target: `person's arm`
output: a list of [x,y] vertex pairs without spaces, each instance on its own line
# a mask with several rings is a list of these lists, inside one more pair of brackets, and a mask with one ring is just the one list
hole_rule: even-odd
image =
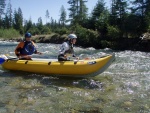
[[32,44],[34,45],[35,51],[34,53],[37,54],[41,55],[42,53],[38,51],[37,52],[36,45],[32,40]]
[[76,56],[73,48],[72,58],[73,56],[75,60],[76,59],[79,60],[79,57]]
[[36,54],[37,54],[41,55],[42,53],[36,50],[35,53]]
[[76,57],[74,50],[73,48],[73,50],[72,57]]
[[20,57],[20,51],[23,47],[24,46],[24,42],[20,42],[17,46],[15,50],[15,53],[18,58]]
[[37,50],[35,47],[35,52],[33,53],[41,55],[42,53],[38,51]]

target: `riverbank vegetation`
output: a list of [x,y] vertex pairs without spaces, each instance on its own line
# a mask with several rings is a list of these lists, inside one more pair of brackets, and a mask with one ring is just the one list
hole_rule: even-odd
[[[90,14],[88,14],[88,9],[86,6],[86,0],[68,0],[68,4],[70,5],[69,12],[69,20],[67,17],[66,10],[64,6],[61,7],[60,17],[59,20],[54,20],[50,15],[48,10],[46,10],[46,17],[48,21],[44,25],[40,16],[37,23],[32,22],[32,19],[24,20],[21,8],[15,9],[12,14],[11,4],[10,1],[7,5],[5,4],[6,0],[0,0],[0,38],[17,38],[23,36],[24,32],[29,32],[33,35],[33,39],[37,42],[48,43],[61,43],[67,38],[67,34],[74,32],[78,36],[77,45],[85,47],[106,48],[110,48],[118,50],[124,50],[128,49],[133,50],[150,51],[150,42],[149,38],[142,37],[142,41],[140,37],[145,33],[149,34],[150,30],[150,2],[147,0],[142,1],[132,0],[111,0],[111,4],[109,8],[106,7],[104,0],[98,0]],[[7,9],[4,15],[4,8],[8,8]]]
[[12,28],[10,29],[0,29],[0,37],[5,39],[9,39],[13,37],[20,38],[21,35],[20,34],[18,31]]

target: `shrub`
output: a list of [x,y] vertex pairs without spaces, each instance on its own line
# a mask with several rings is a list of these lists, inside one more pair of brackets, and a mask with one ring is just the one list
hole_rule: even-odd
[[88,46],[93,46],[93,47],[97,45],[98,43],[98,39],[99,35],[97,31],[92,30],[84,28],[78,25],[76,25],[76,29],[75,32],[78,38],[77,43],[77,44],[85,47]]
[[111,47],[111,43],[109,41],[103,40],[102,39],[101,44],[102,48],[110,48]]
[[120,34],[120,32],[118,28],[113,26],[108,26],[108,35],[106,35],[110,38],[114,39],[119,38]]
[[20,37],[20,34],[17,30],[13,29],[0,29],[0,38],[7,39],[17,38]]
[[55,31],[55,33],[57,33],[61,35],[65,34],[69,34],[67,33],[69,32],[67,28],[57,28]]
[[45,26],[42,28],[42,32],[40,33],[45,34],[50,34],[51,32],[50,28],[46,26]]
[[148,28],[148,33],[150,33],[150,25]]

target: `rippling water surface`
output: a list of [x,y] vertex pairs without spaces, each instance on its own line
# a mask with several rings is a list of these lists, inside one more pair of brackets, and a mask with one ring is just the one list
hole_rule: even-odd
[[[93,48],[88,48],[84,49],[76,46],[75,50],[78,55],[83,58],[86,57],[95,57],[102,54],[107,53],[116,53],[116,59],[108,69],[103,73],[95,77],[91,78],[76,78],[60,77],[50,76],[33,73],[21,72],[4,70],[0,65],[0,113],[129,113],[150,113],[150,53],[129,51],[115,51],[108,49],[100,50],[96,50]],[[42,56],[36,56],[34,57],[51,58],[56,58],[59,45],[53,44],[38,44],[38,50],[44,53]],[[14,50],[17,43],[11,42],[0,42],[0,54],[5,54],[14,55]]]

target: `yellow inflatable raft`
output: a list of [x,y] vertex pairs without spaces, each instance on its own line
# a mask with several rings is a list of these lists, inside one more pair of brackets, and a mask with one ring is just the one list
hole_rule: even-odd
[[112,62],[115,58],[115,56],[114,54],[110,54],[96,59],[80,60],[76,61],[62,61],[60,62],[55,59],[42,59],[34,58],[31,60],[18,60],[14,59],[9,60],[9,59],[5,61],[2,65],[2,67],[8,70],[14,70],[30,72],[35,73],[49,74],[54,75],[62,76],[79,77],[92,77],[98,75],[107,69]]

